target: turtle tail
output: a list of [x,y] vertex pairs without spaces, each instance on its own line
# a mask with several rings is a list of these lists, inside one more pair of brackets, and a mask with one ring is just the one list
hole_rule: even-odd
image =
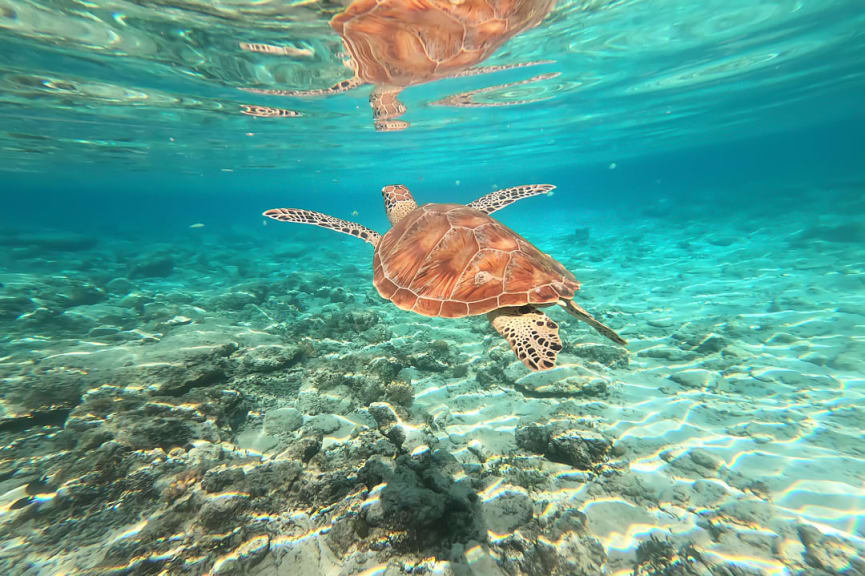
[[614,342],[623,346],[627,346],[627,342],[613,330],[598,320],[583,308],[575,303],[571,300],[567,300],[561,299],[560,303],[570,315],[588,324],[603,335]]

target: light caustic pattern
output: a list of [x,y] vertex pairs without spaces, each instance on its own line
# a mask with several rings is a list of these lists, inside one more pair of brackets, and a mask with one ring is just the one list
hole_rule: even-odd
[[[358,240],[311,227],[269,245],[260,234],[233,232],[171,244],[170,251],[184,265],[166,277],[128,279],[129,262],[151,248],[145,243],[113,241],[82,248],[81,238],[31,235],[28,243],[44,247],[31,253],[14,247],[18,237],[2,235],[22,272],[0,273],[4,356],[0,356],[3,488],[0,498],[1,561],[33,563],[42,574],[74,573],[97,567],[107,574],[148,566],[228,571],[242,565],[307,566],[310,573],[340,573],[340,557],[365,558],[358,571],[380,574],[382,560],[412,532],[386,516],[401,477],[383,478],[398,459],[404,476],[421,467],[433,486],[451,486],[459,521],[424,524],[423,535],[446,524],[438,542],[479,573],[493,575],[517,548],[546,550],[560,560],[593,558],[610,574],[632,574],[639,547],[656,540],[680,561],[744,569],[769,576],[857,568],[865,547],[865,458],[860,437],[865,416],[863,250],[861,221],[840,208],[814,225],[810,209],[799,215],[771,205],[742,203],[727,221],[712,200],[689,197],[687,202],[658,201],[665,218],[580,209],[578,231],[569,212],[524,214],[514,227],[574,272],[583,284],[577,296],[630,341],[627,350],[611,345],[558,310],[549,310],[565,341],[556,370],[530,375],[484,319],[426,318],[400,310],[374,293],[371,248]],[[440,547],[397,558],[447,574]],[[532,424],[563,427],[539,447],[525,431]],[[481,522],[458,543],[446,539],[476,518]],[[60,243],[77,247],[58,255],[45,247]],[[586,448],[562,457],[555,444]],[[151,249],[163,259],[166,246]]]
[[[718,230],[695,245],[688,230],[642,239],[653,244],[652,259],[664,258],[666,267],[634,264],[640,249],[604,255],[642,272],[637,283],[609,270],[617,265],[604,258],[604,272],[612,277],[598,285],[585,281],[583,287],[636,312],[622,332],[631,342],[630,369],[611,371],[581,359],[568,366],[568,347],[562,354],[565,364],[549,374],[517,377],[517,385],[540,395],[554,391],[576,396],[562,405],[543,398],[526,398],[512,389],[474,390],[473,383],[422,383],[416,400],[447,424],[445,435],[462,461],[508,462],[497,470],[532,467],[553,478],[550,489],[532,491],[532,497],[549,511],[571,507],[586,514],[589,532],[599,538],[608,554],[610,573],[622,576],[632,573],[631,559],[638,545],[653,536],[690,543],[706,562],[737,565],[763,574],[781,575],[806,566],[802,531],[812,527],[827,536],[825,557],[834,569],[843,570],[865,545],[865,459],[858,439],[865,395],[865,377],[851,360],[863,344],[849,333],[857,319],[837,310],[853,311],[863,305],[860,294],[834,292],[828,287],[804,306],[792,306],[797,294],[809,290],[817,260],[802,254],[799,264],[779,262],[777,252],[798,233],[792,226],[781,243],[762,233],[751,248],[743,242],[731,253],[722,250],[724,231]],[[587,481],[587,474],[539,459],[523,459],[518,466],[508,455],[519,423],[543,420],[540,413],[558,420],[581,419],[615,440],[606,480]],[[600,381],[611,393],[598,399],[590,392]],[[539,245],[551,254],[565,249],[564,243]],[[484,344],[466,345],[469,353],[482,357]],[[510,489],[496,483],[481,497]],[[845,273],[861,276],[863,271],[851,263]],[[848,246],[841,246],[834,253],[845,262]],[[677,277],[679,263],[693,281]],[[823,244],[820,257],[833,261]],[[578,252],[573,260],[586,261]]]

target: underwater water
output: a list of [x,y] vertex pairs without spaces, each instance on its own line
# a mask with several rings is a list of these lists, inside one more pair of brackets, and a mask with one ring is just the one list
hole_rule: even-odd
[[[394,130],[376,130],[368,83],[343,93],[279,96],[261,90],[318,90],[353,77],[348,46],[328,23],[349,9],[349,1],[0,1],[0,574],[17,575],[601,575],[865,575],[865,353],[865,7],[857,0],[559,0],[538,23],[508,38],[477,66],[525,66],[407,86]],[[554,305],[542,310],[558,324],[562,347],[553,370],[529,371],[486,317],[432,318],[399,309],[373,286],[373,247],[346,234],[264,218],[262,211],[282,207],[320,211],[385,233],[391,228],[380,189],[403,183],[420,203],[467,203],[501,188],[542,183],[556,185],[552,194],[519,200],[492,215],[571,271],[582,284],[574,299],[628,341],[620,347]],[[396,45],[409,16],[389,22],[379,34]],[[423,1],[382,0],[402,10]]]

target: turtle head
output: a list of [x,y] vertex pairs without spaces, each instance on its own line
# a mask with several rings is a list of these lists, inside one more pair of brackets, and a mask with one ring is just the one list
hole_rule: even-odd
[[393,226],[411,212],[417,208],[417,204],[407,187],[403,185],[389,185],[382,188],[382,195],[384,200],[387,217]]

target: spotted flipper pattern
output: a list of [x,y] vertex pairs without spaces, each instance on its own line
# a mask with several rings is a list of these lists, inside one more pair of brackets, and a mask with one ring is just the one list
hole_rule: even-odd
[[261,53],[294,57],[310,57],[314,56],[314,51],[308,48],[298,48],[291,46],[281,46],[258,43],[239,42],[239,47],[245,51]]
[[302,116],[302,113],[293,110],[253,105],[241,105],[241,113],[250,116],[266,118],[277,118],[298,117]]
[[500,101],[483,101],[479,102],[474,100],[475,96],[495,91],[505,90],[513,87],[541,81],[557,77],[561,73],[546,73],[524,80],[501,84],[455,94],[433,102],[429,105],[436,106],[447,106],[465,108],[503,107],[540,102],[548,98],[533,98],[516,100]]
[[356,77],[342,81],[330,87],[322,89],[302,90],[282,90],[268,89],[246,88],[240,88],[241,90],[251,93],[268,95],[300,97],[317,96],[336,94],[349,91],[365,83]]
[[302,209],[279,208],[267,210],[263,214],[264,216],[278,221],[309,224],[326,228],[354,236],[376,246],[381,238],[380,234],[362,225],[344,220],[320,213]]
[[377,86],[373,90],[370,96],[369,101],[373,111],[375,129],[378,131],[400,131],[406,129],[410,124],[406,121],[396,120],[406,112],[406,106],[397,98],[402,88],[390,88]]
[[538,60],[527,62],[503,65],[496,65],[472,67],[450,76],[450,78],[459,78],[498,72],[508,70],[534,66],[553,63],[556,61],[552,60]]
[[517,307],[503,308],[490,312],[488,316],[493,326],[509,343],[516,356],[532,371],[540,371],[555,368],[557,354],[563,348],[558,332],[558,325],[537,308],[530,306]]
[[469,207],[479,210],[487,214],[491,214],[521,199],[543,194],[548,194],[557,187],[553,185],[545,184],[533,184],[513,187],[495,191],[480,198],[468,204]]

